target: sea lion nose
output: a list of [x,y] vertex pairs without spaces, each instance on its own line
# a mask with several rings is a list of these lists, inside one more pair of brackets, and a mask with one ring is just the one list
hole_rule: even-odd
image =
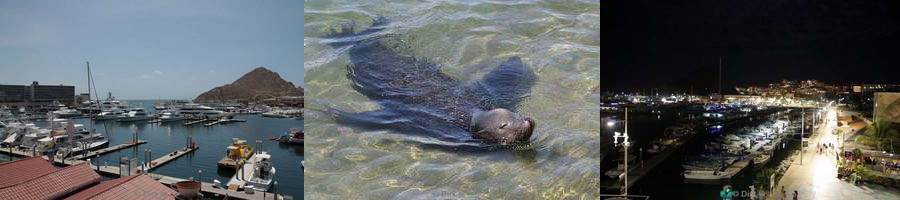
[[526,131],[525,131],[523,136],[520,140],[524,142],[529,140],[536,126],[536,124],[533,118],[527,117],[523,120],[525,120],[525,123],[527,123]]

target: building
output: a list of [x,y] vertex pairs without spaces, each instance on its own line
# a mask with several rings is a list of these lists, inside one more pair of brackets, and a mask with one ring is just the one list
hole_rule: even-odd
[[62,168],[53,167],[50,162],[41,157],[32,157],[0,164],[0,199],[16,200],[21,199],[89,199],[95,200],[108,199],[176,199],[177,192],[154,180],[145,174],[124,177],[107,181],[103,181],[101,177],[86,163],[77,164]]
[[0,85],[0,103],[27,104],[48,104],[57,101],[64,104],[69,104],[71,105],[75,103],[75,86],[55,85],[40,85],[36,80],[30,85]]

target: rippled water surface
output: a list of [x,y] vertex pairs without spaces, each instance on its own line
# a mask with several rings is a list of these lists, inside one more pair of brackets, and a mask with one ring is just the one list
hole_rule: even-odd
[[479,152],[466,152],[425,147],[405,133],[343,127],[325,114],[308,110],[304,124],[307,139],[304,148],[306,166],[303,183],[304,197],[312,199],[410,199],[458,198],[499,199],[598,199],[600,170],[599,66],[599,1],[325,1],[307,0],[304,7],[304,51],[307,106],[313,110],[329,107],[351,112],[372,111],[380,108],[378,103],[367,98],[352,88],[347,77],[348,58],[346,49],[335,49],[325,43],[335,40],[322,38],[333,28],[339,29],[343,25],[351,25],[358,31],[371,24],[374,17],[383,16],[390,21],[385,30],[367,37],[378,37],[383,44],[395,46],[399,52],[430,60],[443,66],[442,72],[464,83],[477,80],[509,57],[518,56],[538,75],[538,81],[516,111],[537,121],[537,128],[531,138],[534,150],[503,150]]

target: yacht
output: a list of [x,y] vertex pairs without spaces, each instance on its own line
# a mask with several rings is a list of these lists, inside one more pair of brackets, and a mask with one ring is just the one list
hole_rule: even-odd
[[283,143],[292,144],[303,144],[304,139],[304,135],[302,131],[297,128],[295,128],[290,130],[290,132],[284,135],[274,138],[272,139]]
[[177,107],[178,114],[188,117],[197,118],[215,118],[223,116],[225,112],[213,109],[214,108],[194,103],[187,103]]
[[126,113],[122,114],[120,118],[115,121],[122,122],[130,122],[143,121],[150,120],[151,117],[145,112],[143,108],[132,108]]
[[56,155],[63,158],[78,154],[88,150],[94,150],[108,145],[109,143],[101,133],[95,133],[79,127],[80,123],[74,126],[67,129],[67,134],[48,137],[41,140],[49,140],[50,144],[55,144],[58,149]]
[[111,109],[113,110],[108,110],[100,112],[100,113],[95,116],[94,115],[94,120],[112,120],[120,118],[124,113],[122,110],[118,109]]
[[173,122],[183,120],[183,117],[180,116],[171,112],[162,112],[158,118],[158,121],[162,123],[171,122]]
[[[253,171],[249,179],[246,180],[246,185],[251,186],[253,190],[264,192],[268,191],[273,181],[273,176],[275,175],[276,171],[272,163],[271,156],[270,154],[261,151],[251,157],[249,161],[254,165],[252,165]],[[246,167],[247,165],[243,165]]]
[[81,112],[78,111],[78,110],[66,108],[67,107],[60,107],[58,110],[52,111],[49,113],[52,115],[56,118],[68,118],[81,116]]

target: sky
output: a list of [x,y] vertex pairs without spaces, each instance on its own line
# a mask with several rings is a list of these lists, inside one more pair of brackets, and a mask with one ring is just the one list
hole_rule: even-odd
[[759,86],[785,79],[794,80],[816,79],[832,83],[844,84],[856,82],[867,83],[900,83],[900,11],[900,2],[876,0],[867,1],[818,0],[814,1],[778,0],[731,1],[709,0],[684,1],[674,0],[642,0],[612,1],[603,0],[601,14],[601,91],[630,91],[674,90],[689,91],[692,87],[696,93],[717,91],[718,58],[722,58],[723,92],[733,92],[733,86]]
[[303,20],[303,1],[209,1],[196,1],[0,1],[0,84],[22,85],[37,81],[43,85],[74,85],[77,94],[87,92],[87,79],[86,62],[89,61],[97,90],[105,98],[108,91],[119,99],[192,99],[201,93],[218,86],[230,83],[256,67],[263,66],[279,74],[282,78],[299,86],[303,84],[302,50]]

